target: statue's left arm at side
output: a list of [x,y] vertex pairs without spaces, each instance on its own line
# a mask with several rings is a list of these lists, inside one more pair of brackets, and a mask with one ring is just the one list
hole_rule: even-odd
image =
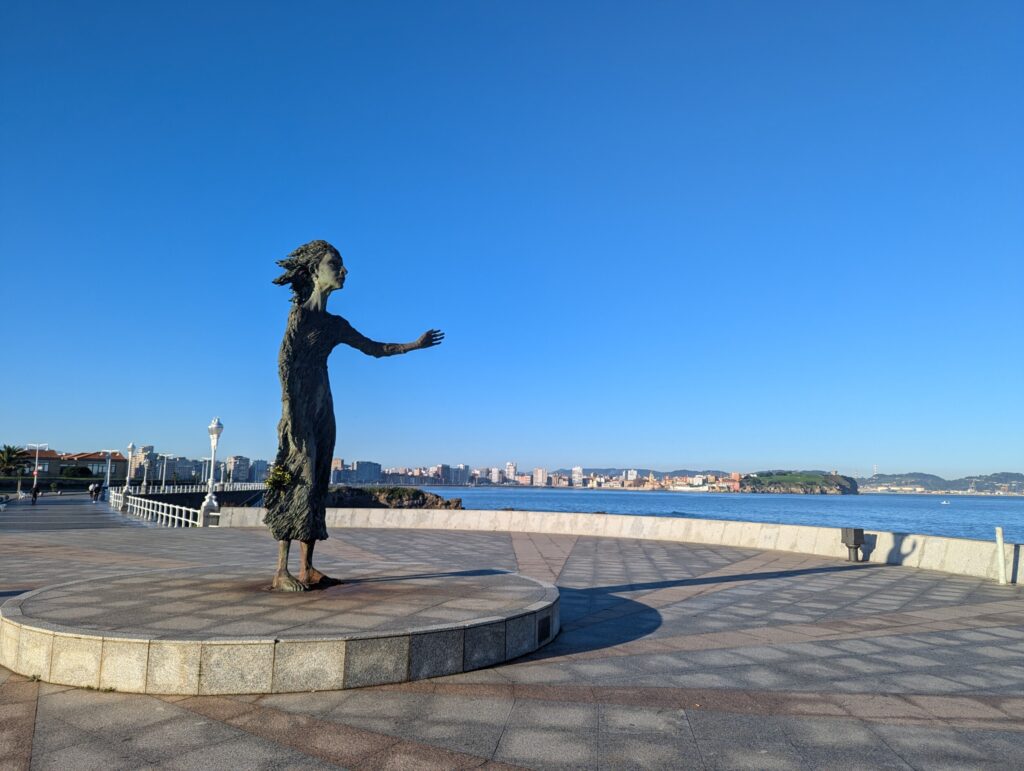
[[366,354],[377,358],[402,354],[415,350],[432,347],[441,344],[445,334],[439,330],[430,329],[415,341],[407,343],[383,343],[372,340],[361,334],[346,320],[340,317],[331,315],[331,323],[334,345],[346,344]]

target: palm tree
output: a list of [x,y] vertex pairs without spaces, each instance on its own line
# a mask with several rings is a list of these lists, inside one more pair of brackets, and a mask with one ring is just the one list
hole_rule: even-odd
[[22,456],[23,450],[18,447],[4,444],[0,449],[0,474],[9,475],[17,469],[22,467],[24,460]]

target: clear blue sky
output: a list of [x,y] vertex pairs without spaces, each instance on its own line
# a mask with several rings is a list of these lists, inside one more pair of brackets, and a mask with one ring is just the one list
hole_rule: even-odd
[[1023,469],[1024,7],[1020,2],[678,2],[612,3],[62,2],[9,0],[0,5],[0,250],[5,325],[0,443],[47,442],[63,451],[152,443],[161,451],[201,456],[211,416],[224,420],[223,452],[272,458],[280,405],[275,359],[289,303],[274,262],[305,241],[324,237],[339,247],[351,273],[328,307],[377,340],[407,342],[431,326],[448,333],[441,348],[379,361],[339,348],[330,361],[339,437],[335,455],[399,466],[438,463],[734,468],[835,467],[847,472],[924,470],[947,475]]

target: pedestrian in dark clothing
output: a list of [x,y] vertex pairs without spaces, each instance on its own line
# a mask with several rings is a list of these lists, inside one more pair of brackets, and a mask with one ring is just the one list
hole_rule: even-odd
[[40,493],[40,489],[38,485],[33,486],[31,495],[32,497],[32,504],[35,505],[38,497]]

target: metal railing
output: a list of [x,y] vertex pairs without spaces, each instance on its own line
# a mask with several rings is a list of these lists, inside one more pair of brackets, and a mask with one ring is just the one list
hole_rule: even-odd
[[[208,489],[208,485],[163,485],[147,485],[144,492],[142,485],[132,485],[126,491],[124,487],[112,487],[107,490],[109,504],[111,508],[134,517],[170,527],[217,527],[218,516],[214,513],[204,525],[201,510],[156,500],[145,496],[149,494],[180,493],[205,493]],[[265,483],[261,482],[245,483],[222,483],[215,486],[215,492],[246,491],[259,491],[267,489]]]
[[[200,510],[154,500],[133,495],[127,495],[127,506],[124,511],[128,515],[170,527],[203,527]],[[111,504],[115,505],[114,495],[111,495]],[[122,499],[120,503],[124,503],[122,493],[117,496]]]
[[163,486],[155,483],[155,485],[149,485],[147,492],[152,493],[205,493],[208,489],[208,485],[170,485]]
[[[206,493],[208,489],[208,484],[200,484],[178,485],[174,484],[162,485],[158,483],[149,483],[144,487],[140,484],[132,484],[129,488],[129,493],[135,495],[159,493]],[[214,492],[249,491],[265,490],[267,485],[263,482],[248,482],[244,483],[216,483]],[[123,492],[124,488],[122,484],[116,488]],[[111,492],[115,488],[111,487]]]

